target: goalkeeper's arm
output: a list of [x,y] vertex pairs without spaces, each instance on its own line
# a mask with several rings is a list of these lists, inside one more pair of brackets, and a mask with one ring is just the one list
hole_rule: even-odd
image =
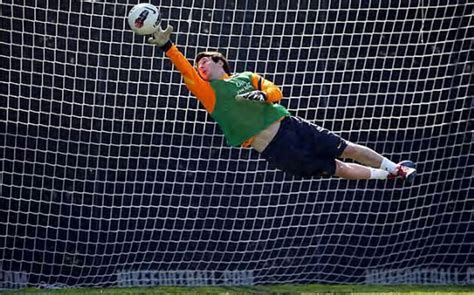
[[251,82],[255,90],[253,91],[238,95],[236,98],[242,100],[246,100],[271,103],[276,103],[280,101],[282,97],[282,93],[279,87],[270,81],[265,79],[254,72],[252,75]]
[[199,75],[195,69],[173,43],[170,39],[170,36],[173,31],[173,27],[169,25],[164,31],[160,28],[148,40],[149,43],[155,45],[161,49],[176,67],[182,76],[186,86],[190,91],[203,105],[207,111],[211,113],[213,111],[216,101],[214,92],[209,83],[203,80]]

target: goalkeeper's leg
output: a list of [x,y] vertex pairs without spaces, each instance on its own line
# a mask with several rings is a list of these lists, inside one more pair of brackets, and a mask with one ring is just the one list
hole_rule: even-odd
[[354,180],[361,179],[387,179],[390,173],[381,169],[377,169],[364,166],[354,163],[349,163],[343,162],[339,160],[336,160],[336,170],[334,176],[340,177],[346,179]]
[[[347,146],[342,153],[340,157],[344,158],[348,158],[356,161],[364,165],[382,170],[386,171],[390,174],[386,178],[394,178],[399,177],[406,180],[411,183],[413,180],[416,174],[415,164],[413,162],[405,160],[397,164],[386,158],[381,155],[373,150],[367,147],[349,142],[347,142]],[[341,173],[346,173],[347,168]],[[380,173],[376,173],[377,175],[381,177]],[[369,170],[371,168],[365,167]],[[383,177],[378,179],[384,179]]]
[[369,167],[378,168],[388,171],[390,173],[394,173],[396,170],[396,166],[397,164],[385,158],[381,155],[373,150],[369,148],[355,143],[347,142],[347,146],[341,154],[341,158],[346,158],[351,159]]
[[411,184],[413,182],[416,172],[414,168],[410,167],[412,164],[404,165],[398,165],[401,167],[397,174],[390,174],[388,171],[380,169],[368,167],[354,163],[346,163],[335,159],[336,163],[336,168],[334,176],[340,177],[346,179],[354,180],[361,179],[386,179],[401,178]]

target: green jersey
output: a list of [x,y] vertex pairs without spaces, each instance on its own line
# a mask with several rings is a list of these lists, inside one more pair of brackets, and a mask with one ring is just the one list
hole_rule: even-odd
[[249,92],[254,90],[251,81],[252,72],[244,72],[223,80],[214,80],[210,82],[216,96],[216,102],[213,112],[210,114],[220,127],[229,145],[234,146],[240,146],[245,141],[259,133],[278,120],[283,117],[289,115],[288,110],[279,104],[265,103],[255,101],[239,100],[235,98],[237,95]]

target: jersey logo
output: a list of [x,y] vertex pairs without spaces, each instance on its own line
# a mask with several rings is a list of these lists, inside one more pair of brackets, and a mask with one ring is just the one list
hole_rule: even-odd
[[253,87],[249,81],[244,81],[236,79],[232,79],[232,80],[227,81],[233,84],[237,87],[237,94],[245,93],[250,91],[253,90]]
[[229,82],[234,84],[239,88],[243,87],[246,84],[250,84],[246,81],[243,81],[235,79],[236,80],[229,80]]

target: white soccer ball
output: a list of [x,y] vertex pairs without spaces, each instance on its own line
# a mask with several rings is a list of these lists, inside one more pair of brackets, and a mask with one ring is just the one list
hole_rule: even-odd
[[140,35],[150,35],[157,31],[160,25],[161,21],[161,17],[159,9],[155,6],[151,4],[146,3],[142,3],[134,6],[130,11],[128,15],[128,23],[131,29],[136,33]]

